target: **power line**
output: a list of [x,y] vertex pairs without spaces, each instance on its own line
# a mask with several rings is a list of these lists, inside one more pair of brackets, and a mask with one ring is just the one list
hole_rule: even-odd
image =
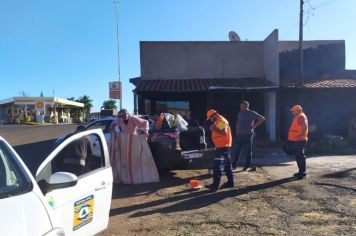
[[[311,0],[308,0],[304,2],[305,3],[303,4],[308,3],[309,7],[309,9],[308,10],[303,12],[303,14],[302,12],[303,16],[307,14],[307,19],[305,23],[302,24],[305,25],[306,25],[309,19],[310,15],[310,9],[314,9],[310,3]],[[287,37],[291,32],[293,32],[297,25],[298,25],[299,21],[300,20],[296,21],[294,25],[289,29],[291,30],[288,30],[286,34],[282,37],[283,39]],[[314,12],[313,15],[314,17]]]
[[[310,15],[311,12],[315,11],[316,8],[313,7],[310,2],[312,0],[305,0],[307,1],[301,0],[300,1],[300,6],[299,29],[299,73],[299,86],[301,86],[302,87],[304,83],[304,79],[303,56],[303,26],[308,22]],[[303,24],[304,8],[304,4],[308,3],[309,7],[307,14],[307,20],[305,24]],[[324,6],[326,4],[325,2]]]
[[309,1],[304,2],[304,4],[308,4],[309,8],[303,13],[307,15],[307,17],[305,23],[303,23],[303,25],[307,25],[308,21],[309,21],[310,15],[314,16],[315,7],[312,6],[311,1],[312,0],[307,0]]
[[[295,22],[293,26],[292,26],[282,38],[283,39],[284,39],[292,32],[293,32],[298,25],[299,24],[299,20]],[[308,14],[307,11],[303,13],[303,15]],[[306,25],[307,22],[303,24],[304,25]],[[309,18],[309,16],[306,17]],[[314,17],[314,14],[313,15]]]
[[284,39],[292,32],[293,32],[298,25],[299,21],[296,21],[294,25],[289,29],[291,30],[288,30],[286,34],[281,38]]
[[[309,6],[307,10],[303,12],[303,16],[306,15],[306,19],[304,24],[303,22],[304,27],[309,22],[310,18],[310,17],[315,15],[315,11],[321,8],[331,4],[335,2],[337,0],[332,0],[324,2],[314,7],[311,2],[313,1],[311,0],[307,0],[303,2],[305,3],[303,4],[308,4],[308,6]],[[299,22],[299,20],[295,22],[292,27],[288,30],[286,34],[282,37],[280,38],[284,39],[292,33],[295,29]]]
[[337,0],[330,0],[332,1],[328,1],[320,4],[315,7],[315,10],[326,6],[331,4],[335,2]]

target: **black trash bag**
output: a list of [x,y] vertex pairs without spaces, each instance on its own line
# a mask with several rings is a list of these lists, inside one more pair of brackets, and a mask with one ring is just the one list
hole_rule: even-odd
[[204,128],[202,127],[189,127],[188,130],[180,132],[180,143],[182,150],[195,150],[206,149],[205,135]]
[[164,117],[162,125],[162,128],[160,128],[164,130],[167,129],[171,129],[172,128],[169,122],[167,121],[166,117]]

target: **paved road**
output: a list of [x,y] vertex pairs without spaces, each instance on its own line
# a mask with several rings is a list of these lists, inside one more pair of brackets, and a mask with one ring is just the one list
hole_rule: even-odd
[[34,126],[26,125],[0,125],[0,135],[8,141],[17,152],[26,164],[33,174],[46,156],[47,157],[53,149],[53,144],[55,140],[58,136],[67,134],[74,131],[77,125],[69,124],[61,125],[45,125],[41,126],[33,125]]

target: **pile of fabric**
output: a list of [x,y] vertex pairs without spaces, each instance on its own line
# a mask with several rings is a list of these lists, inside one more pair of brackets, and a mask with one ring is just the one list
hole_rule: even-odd
[[110,133],[112,134],[111,139],[109,145],[109,150],[111,163],[113,171],[114,180],[116,183],[131,184],[135,184],[155,182],[159,182],[159,176],[158,171],[153,158],[152,154],[145,136],[127,133],[119,133],[114,131]]
[[188,123],[186,122],[180,114],[175,114],[173,115],[169,113],[161,113],[159,117],[156,122],[155,127],[157,129],[177,129],[177,131],[183,131],[187,130]]

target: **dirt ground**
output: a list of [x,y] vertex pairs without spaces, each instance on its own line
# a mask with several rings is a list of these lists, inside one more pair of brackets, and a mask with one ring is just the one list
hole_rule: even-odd
[[[294,180],[289,177],[298,170],[293,158],[285,156],[279,149],[271,150],[255,149],[255,163],[258,167],[257,172],[240,172],[235,175],[235,188],[212,192],[203,187],[199,190],[191,191],[187,185],[191,179],[199,179],[202,185],[211,183],[212,177],[206,169],[197,169],[198,165],[193,165],[192,170],[178,170],[159,175],[162,180],[158,183],[136,185],[115,185],[113,191],[113,198],[108,229],[98,235],[242,235],[356,235],[356,156],[333,156],[308,158],[307,162],[308,170],[308,178],[303,180]],[[74,130],[75,125],[47,126],[39,127],[8,125],[0,127],[0,135],[6,138],[15,148],[31,169],[35,170],[53,146],[54,138]],[[224,176],[222,182],[227,181]]]
[[[234,175],[236,187],[215,192],[210,191],[204,187],[199,190],[191,191],[186,184],[192,179],[199,179],[202,185],[211,183],[211,176],[206,169],[194,170],[179,170],[162,174],[160,183],[133,185],[115,185],[111,210],[109,228],[99,235],[356,235],[356,156],[336,156],[308,158],[308,179],[296,180],[290,177],[297,169],[294,161],[288,157],[282,156],[277,153],[268,153],[264,158],[256,160],[258,168],[256,172],[239,172]],[[227,181],[225,176],[221,182]]]

